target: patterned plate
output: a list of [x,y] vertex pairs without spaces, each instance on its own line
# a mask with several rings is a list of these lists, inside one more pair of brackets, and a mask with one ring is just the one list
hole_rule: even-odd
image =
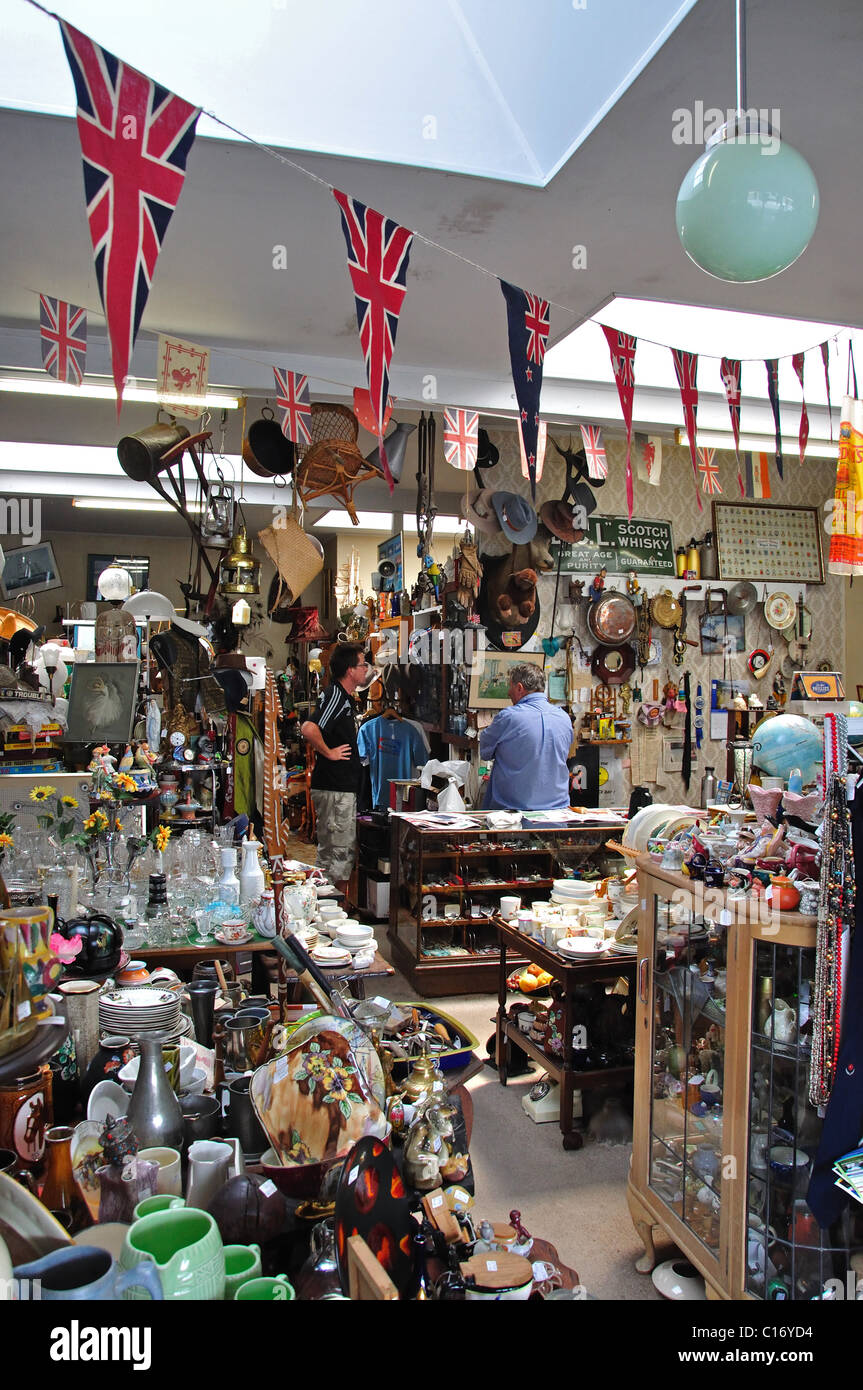
[[767,623],[773,628],[779,630],[786,629],[794,620],[796,612],[796,606],[790,595],[781,590],[772,593],[765,599],[764,612]]

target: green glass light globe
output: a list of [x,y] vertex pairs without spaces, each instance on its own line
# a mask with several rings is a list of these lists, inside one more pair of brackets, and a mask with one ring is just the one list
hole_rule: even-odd
[[802,254],[814,233],[819,213],[819,194],[816,179],[807,161],[792,147],[777,140],[746,137],[726,139],[709,147],[690,168],[679,189],[676,207],[677,230],[685,252],[702,269],[721,280],[745,283],[768,279],[786,269]]

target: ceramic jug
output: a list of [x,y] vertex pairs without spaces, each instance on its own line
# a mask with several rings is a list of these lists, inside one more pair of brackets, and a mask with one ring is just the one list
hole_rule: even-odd
[[[153,1213],[135,1222],[127,1231],[120,1261],[122,1269],[132,1269],[142,1262],[151,1261],[156,1265],[165,1299],[199,1300],[223,1300],[225,1284],[225,1266],[224,1249],[217,1225],[208,1212],[177,1206],[171,1210]],[[124,1292],[123,1299],[134,1300],[144,1296],[132,1287]]]
[[260,900],[266,886],[264,873],[260,863],[258,842],[253,840],[245,840],[242,846],[243,859],[239,875],[239,901],[241,905],[256,903]]
[[215,1140],[199,1140],[192,1144],[189,1150],[189,1172],[186,1199],[186,1207],[206,1209],[215,1195],[229,1179],[229,1170],[233,1155],[232,1146]]
[[165,1071],[162,1050],[163,1041],[168,1041],[168,1035],[155,1034],[151,1037],[140,1038],[141,1058],[138,1074],[128,1112],[128,1118],[142,1148],[166,1146],[180,1150],[183,1142],[183,1119],[178,1100]]
[[773,1010],[765,1024],[764,1031],[766,1036],[773,1037],[774,1041],[787,1044],[795,1041],[797,1033],[797,1019],[795,1011],[787,1002],[781,999],[775,999]]
[[12,1275],[18,1280],[39,1280],[39,1296],[43,1301],[108,1300],[120,1299],[133,1287],[140,1291],[136,1297],[162,1301],[163,1297],[162,1285],[157,1271],[149,1261],[122,1272],[107,1251],[97,1247],[69,1245],[60,1248],[37,1260],[15,1268]]

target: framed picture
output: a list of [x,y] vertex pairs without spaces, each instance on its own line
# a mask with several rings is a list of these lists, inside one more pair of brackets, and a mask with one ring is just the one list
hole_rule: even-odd
[[745,651],[745,619],[743,615],[719,613],[705,613],[701,619],[700,628],[701,650],[702,655],[718,655],[739,653]]
[[793,507],[754,502],[728,503],[714,501],[712,505],[719,577],[724,580],[779,581],[812,584],[824,584],[824,570],[821,537],[822,515],[816,507]]
[[[404,589],[403,544],[402,532],[398,534],[378,544],[378,569],[381,574],[381,592],[388,592],[397,593]],[[383,562],[384,569],[380,570]]]
[[65,738],[67,742],[91,744],[127,743],[130,739],[137,698],[138,682],[138,662],[120,663],[83,663],[74,665],[69,699],[68,724]]
[[471,674],[469,701],[472,708],[485,708],[498,709],[510,706],[509,691],[510,672],[514,666],[529,663],[542,669],[545,657],[542,652],[534,654],[516,653],[504,653],[488,650],[482,653],[482,668]]
[[0,584],[3,598],[14,599],[20,594],[42,592],[63,586],[51,543],[42,541],[40,544],[6,552]]
[[[683,767],[684,738],[682,734],[674,734],[663,738],[663,771],[671,773],[682,773]],[[691,746],[691,769],[696,769],[699,755],[693,738]]]
[[124,556],[101,554],[88,554],[87,559],[86,590],[86,601],[93,602],[99,601],[101,597],[98,591],[98,581],[100,574],[114,562],[129,572],[134,589],[140,591],[149,588],[149,556]]

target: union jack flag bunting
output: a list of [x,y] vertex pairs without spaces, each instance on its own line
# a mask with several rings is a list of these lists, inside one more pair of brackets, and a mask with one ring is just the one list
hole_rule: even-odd
[[608,344],[620,402],[627,430],[626,489],[628,515],[631,519],[633,512],[634,488],[631,455],[632,437],[632,422],[634,391],[634,360],[637,343],[636,337],[607,326],[601,325]]
[[693,475],[696,486],[696,498],[699,510],[704,510],[698,488],[698,469],[696,443],[698,393],[696,384],[698,355],[671,348],[672,354],[684,412],[684,420],[689,446]]
[[87,313],[85,309],[45,295],[40,295],[40,324],[42,359],[44,368],[48,374],[59,381],[80,385],[83,379],[87,342]]
[[808,412],[805,400],[804,381],[804,372],[805,354],[801,352],[792,355],[792,364],[799,381],[803,395],[799,431],[800,465],[804,462],[805,449],[809,435],[809,423]]
[[735,452],[737,464],[737,480],[740,497],[745,495],[744,483],[741,469],[740,444],[741,382],[742,365],[740,360],[722,357],[720,367],[720,372],[729,411],[735,443]]
[[375,419],[381,462],[391,493],[394,485],[383,442],[384,423],[389,389],[389,371],[395,345],[399,317],[406,291],[406,279],[413,236],[410,231],[338,190],[332,190],[340,209],[342,227],[347,249],[347,263],[354,291],[356,314],[372,409]]
[[163,240],[183,187],[187,159],[194,141],[199,110],[124,63],[61,19],[61,33],[76,89],[78,130],[82,151],[87,212],[97,279],[108,328],[119,416],[124,384]]
[[783,459],[781,440],[780,408],[778,386],[778,359],[767,359],[765,365],[767,374],[768,394],[774,419],[775,433],[775,463],[780,479],[784,477]]
[[298,445],[303,446],[311,443],[310,423],[311,419],[311,408],[308,376],[273,367],[276,391],[276,405],[282,415],[282,430],[285,437]]
[[501,279],[500,283],[507,310],[508,341],[512,376],[519,410],[519,421],[532,495],[535,501],[539,451],[538,444],[540,420],[539,416],[544,357],[550,326],[549,303]]
[[707,494],[722,494],[722,489],[719,480],[718,466],[714,461],[715,453],[714,449],[703,448],[698,450],[698,466],[702,481],[702,491]]
[[589,478],[597,480],[606,478],[608,473],[608,464],[607,457],[603,442],[601,427],[582,424],[580,427]]
[[470,471],[475,467],[478,455],[478,413],[460,409],[444,410],[444,425],[443,442],[446,461],[459,470]]

